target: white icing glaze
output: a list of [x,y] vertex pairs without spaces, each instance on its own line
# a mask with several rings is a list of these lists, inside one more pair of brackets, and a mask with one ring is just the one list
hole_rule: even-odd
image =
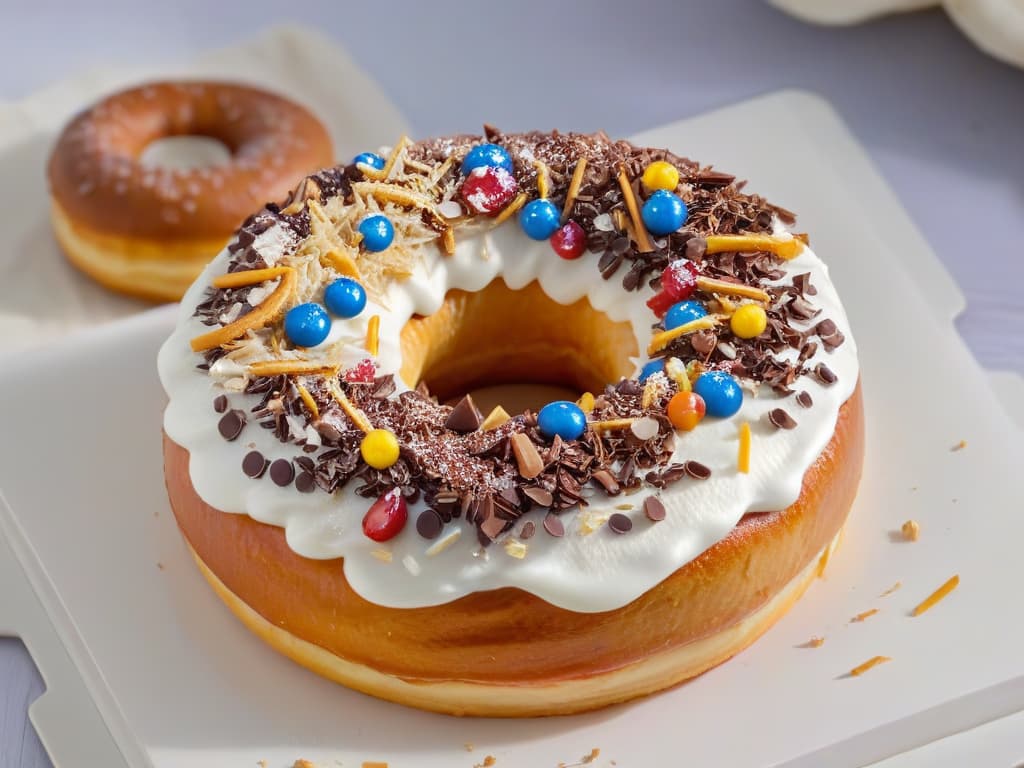
[[[830,440],[841,404],[852,394],[858,375],[857,353],[846,317],[825,265],[808,249],[782,266],[789,275],[809,272],[817,293],[811,301],[844,332],[847,341],[832,353],[821,346],[808,365],[824,360],[839,378],[833,386],[823,386],[812,376],[801,377],[796,386],[813,396],[814,407],[802,410],[791,397],[783,403],[765,386],[756,397],[748,390],[740,413],[729,419],[706,418],[693,432],[678,432],[674,461],[697,460],[713,469],[708,481],[683,479],[660,492],[647,488],[632,496],[589,495],[590,508],[562,514],[567,536],[556,539],[540,531],[526,543],[527,555],[520,560],[499,544],[482,551],[473,535],[451,535],[464,521],[452,521],[437,542],[422,540],[412,523],[423,504],[410,507],[410,523],[400,535],[383,546],[363,536],[360,520],[371,501],[355,495],[353,481],[332,496],[320,491],[308,494],[244,476],[240,467],[243,456],[255,447],[270,459],[298,456],[297,446],[283,444],[251,422],[236,442],[226,442],[219,434],[211,400],[226,389],[198,369],[188,340],[209,329],[191,315],[214,276],[225,272],[229,254],[222,252],[195,282],[182,301],[177,329],[160,350],[158,370],[170,400],[163,421],[168,436],[191,453],[189,470],[196,492],[211,506],[285,528],[288,545],[302,556],[321,559],[343,557],[346,580],[367,600],[391,607],[418,607],[444,603],[472,592],[509,586],[521,588],[563,608],[583,612],[612,610],[633,600],[727,535],[745,512],[783,509],[797,499],[804,473]],[[479,290],[500,275],[513,290],[537,280],[550,298],[566,305],[586,296],[595,309],[632,326],[641,350],[646,347],[654,317],[645,304],[651,289],[626,294],[617,278],[602,281],[592,252],[573,262],[555,257],[548,243],[530,241],[513,221],[476,237],[461,237],[455,254],[447,258],[431,247],[411,278],[391,285],[380,306],[371,302],[357,319],[335,322],[334,340],[364,338],[369,317],[381,314],[379,363],[383,372],[397,372],[400,366],[399,333],[412,314],[428,315],[438,310],[448,289]],[[633,531],[620,536],[603,527],[581,536],[625,503],[632,504]],[[738,426],[743,421],[751,422],[753,436],[750,474],[736,471]],[[641,513],[642,500],[657,492],[667,509],[666,519],[654,525]],[[783,404],[799,424],[793,430],[776,430],[767,423],[768,411]],[[227,380],[230,405],[249,412],[255,398],[237,392],[238,378]],[[273,230],[260,237],[273,263],[288,239]],[[390,562],[372,553],[383,548],[391,551]]]

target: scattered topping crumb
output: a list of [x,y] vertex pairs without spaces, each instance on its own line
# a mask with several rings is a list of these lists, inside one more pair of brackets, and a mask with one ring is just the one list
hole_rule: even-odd
[[467,742],[463,744],[464,748],[467,752],[473,752],[475,748],[475,745],[471,742]]
[[822,646],[825,642],[825,638],[820,636],[816,636],[799,645],[799,647],[804,648],[818,648]]
[[522,559],[526,556],[528,548],[524,542],[514,538],[509,538],[505,540],[503,547],[508,555],[517,559]]
[[896,591],[901,588],[902,584],[900,581],[897,581],[888,589],[879,596],[885,598],[890,595]]
[[916,521],[911,519],[904,522],[900,529],[901,533],[905,540],[910,541],[918,541],[920,534],[920,526]]
[[495,765],[497,761],[495,757],[491,755],[487,755],[481,763],[474,764],[474,768],[489,768]]
[[959,584],[959,575],[954,575],[923,601],[912,610],[911,615],[915,617],[919,616],[929,610],[953,591]]
[[967,441],[962,439],[949,449],[953,452],[961,450],[967,447]]
[[393,556],[392,552],[385,549],[378,548],[371,550],[371,555],[375,558],[383,562],[389,563],[392,562]]
[[868,618],[878,613],[880,609],[874,608],[863,612],[856,615],[850,619],[850,623],[859,623],[864,621]]
[[460,537],[462,532],[462,528],[454,528],[443,537],[427,548],[426,553],[429,556],[435,556],[439,554],[456,542]]
[[856,667],[850,670],[846,675],[850,677],[856,677],[861,675],[876,666],[883,663],[889,662],[893,659],[889,657],[879,655],[873,657]]

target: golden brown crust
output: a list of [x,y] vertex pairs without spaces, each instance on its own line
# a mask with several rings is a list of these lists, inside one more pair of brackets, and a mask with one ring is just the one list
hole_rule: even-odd
[[[48,175],[52,196],[71,221],[99,234],[160,242],[201,239],[222,239],[222,244],[248,215],[268,201],[281,200],[304,175],[333,163],[332,143],[323,125],[304,107],[274,94],[242,85],[210,82],[151,83],[114,94],[75,117],[62,132],[49,159]],[[232,151],[232,159],[225,166],[161,174],[140,164],[138,158],[147,145],[156,139],[180,135],[205,135],[222,141]]]
[[530,594],[511,588],[473,594],[444,605],[413,609],[392,609],[368,603],[356,594],[345,579],[341,560],[320,561],[301,558],[288,547],[281,529],[256,522],[246,516],[222,513],[200,500],[188,477],[188,452],[165,437],[165,474],[171,503],[183,533],[198,556],[228,590],[273,625],[344,660],[410,681],[460,681],[485,684],[545,685],[607,673],[721,633],[754,614],[793,581],[838,534],[855,495],[863,458],[863,419],[860,385],[841,408],[833,439],[805,475],[799,500],[784,511],[747,515],[730,535],[630,604],[616,610],[599,613],[576,613],[553,606]]

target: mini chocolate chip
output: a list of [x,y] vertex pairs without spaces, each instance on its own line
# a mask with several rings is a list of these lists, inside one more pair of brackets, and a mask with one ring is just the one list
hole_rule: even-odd
[[228,404],[228,399],[226,395],[220,394],[214,399],[213,404],[214,410],[218,413],[223,413],[227,410]]
[[711,469],[697,461],[689,460],[683,465],[687,475],[694,479],[701,480],[707,480],[711,475]]
[[304,471],[297,475],[295,482],[296,489],[303,493],[309,493],[315,490],[316,485],[314,475],[308,472]]
[[277,485],[283,487],[288,486],[292,481],[295,475],[294,468],[292,462],[286,459],[277,459],[270,464],[269,471],[272,481]]
[[251,451],[243,458],[242,467],[244,474],[251,478],[256,479],[262,477],[269,465],[269,461],[258,451]]
[[523,540],[528,540],[534,536],[536,529],[535,523],[531,521],[526,521],[520,530],[519,537]]
[[440,533],[444,524],[439,514],[435,511],[431,509],[427,509],[418,516],[416,523],[416,529],[420,536],[426,539],[435,539]]
[[795,397],[797,403],[804,408],[810,408],[813,404],[813,400],[810,394],[805,391],[800,391]]
[[824,363],[820,363],[814,368],[814,373],[821,382],[826,385],[833,385],[838,379],[837,375]]
[[797,426],[797,422],[782,408],[776,408],[769,411],[768,418],[772,425],[779,429],[791,430]]
[[228,441],[233,441],[238,437],[246,423],[246,417],[244,412],[240,410],[232,410],[223,415],[218,424],[218,429],[222,437]]
[[554,537],[563,537],[565,532],[563,523],[555,514],[548,514],[543,521],[543,527],[547,533]]
[[663,521],[666,516],[666,511],[663,503],[657,496],[648,496],[643,503],[643,510],[648,519],[654,522]]
[[608,526],[615,534],[623,534],[628,532],[632,529],[633,525],[632,519],[628,516],[622,513],[613,513],[608,521]]
[[445,428],[460,433],[468,433],[476,431],[482,423],[483,416],[468,393],[454,406],[445,423]]

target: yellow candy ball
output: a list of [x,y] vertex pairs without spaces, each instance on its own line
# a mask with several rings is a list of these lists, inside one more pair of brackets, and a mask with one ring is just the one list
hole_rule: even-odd
[[391,431],[384,429],[373,429],[365,435],[360,445],[360,453],[367,464],[376,469],[387,469],[396,463],[400,454],[398,439]]
[[665,161],[656,161],[647,166],[642,177],[642,185],[649,191],[661,189],[671,191],[675,190],[679,183],[679,172],[673,165]]
[[765,310],[758,304],[745,304],[737,309],[730,318],[730,326],[733,332],[737,337],[745,339],[755,338],[765,331],[767,324],[767,316]]

